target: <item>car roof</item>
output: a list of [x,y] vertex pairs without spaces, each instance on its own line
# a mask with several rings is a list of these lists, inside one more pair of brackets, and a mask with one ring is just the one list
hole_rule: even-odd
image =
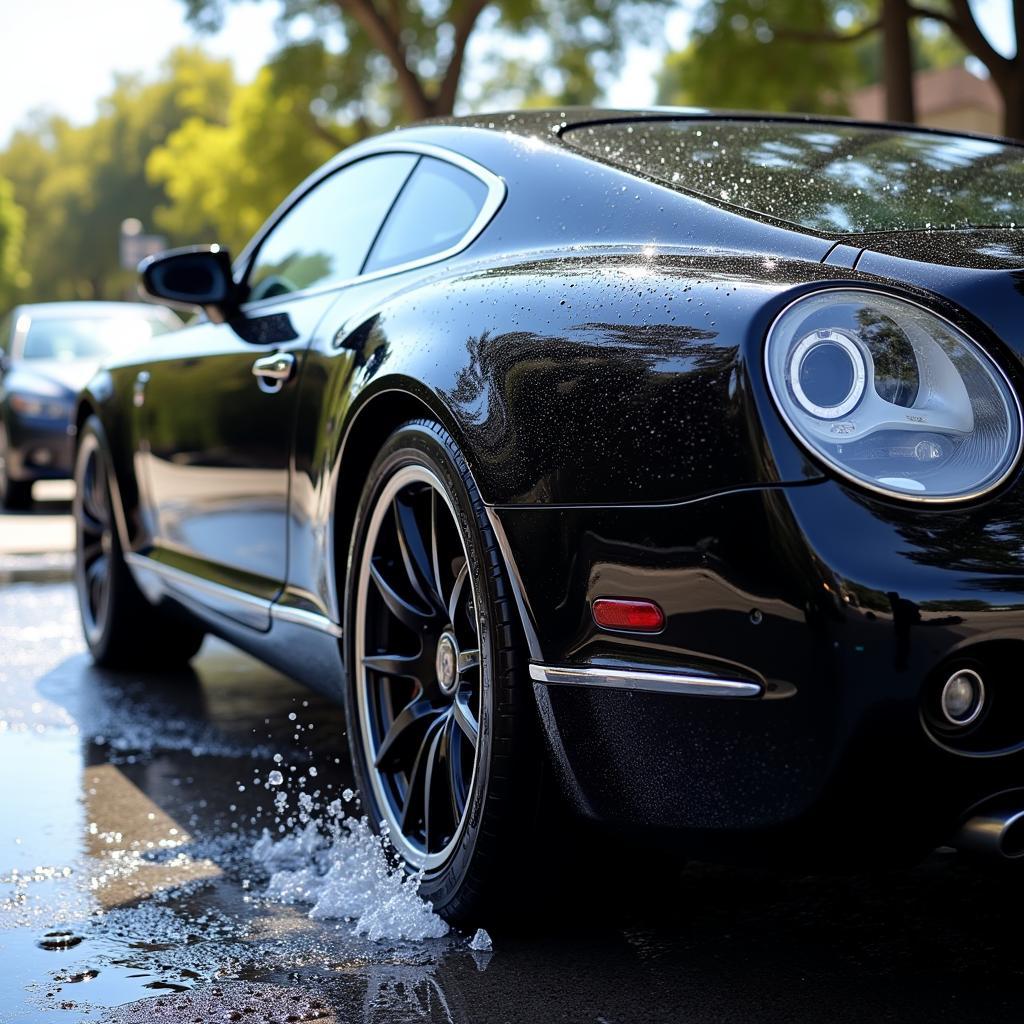
[[567,106],[560,108],[510,110],[427,120],[418,124],[477,128],[519,134],[549,141],[570,129],[592,124],[668,120],[700,120],[785,121],[808,124],[841,124],[875,129],[890,128],[926,134],[937,134],[971,138],[996,139],[1003,143],[1016,144],[1016,140],[968,131],[956,131],[920,125],[891,122],[866,121],[842,116],[716,109],[712,108],[656,106],[647,108],[612,108],[584,106]]

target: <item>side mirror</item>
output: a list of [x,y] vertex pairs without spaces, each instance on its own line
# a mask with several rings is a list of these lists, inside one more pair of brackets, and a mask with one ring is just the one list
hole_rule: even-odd
[[165,304],[202,308],[211,321],[220,323],[231,319],[237,312],[241,301],[238,288],[232,277],[231,259],[228,251],[216,245],[189,247],[167,251],[147,258],[139,264],[142,287],[147,295]]

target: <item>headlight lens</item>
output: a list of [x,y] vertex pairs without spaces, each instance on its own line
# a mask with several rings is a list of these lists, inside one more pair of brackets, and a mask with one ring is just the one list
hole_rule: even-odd
[[12,394],[9,400],[12,409],[29,418],[58,420],[70,417],[72,410],[72,403],[62,399],[56,399],[40,395],[25,393]]
[[948,500],[978,495],[1001,482],[1012,469],[1021,448],[1021,411],[1004,374],[973,341],[945,320],[910,302],[874,292],[839,289],[814,293],[792,304],[772,325],[766,347],[767,376],[772,393],[790,427],[808,447],[840,473],[878,491],[919,500]]

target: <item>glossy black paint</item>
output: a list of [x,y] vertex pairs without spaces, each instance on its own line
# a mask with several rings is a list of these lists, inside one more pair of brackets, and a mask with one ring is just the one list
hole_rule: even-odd
[[209,246],[194,246],[160,254],[159,258],[151,257],[144,260],[139,269],[143,289],[149,296],[172,303],[200,306],[213,322],[223,322],[237,314],[242,298],[233,279],[230,254],[218,246]]
[[[911,849],[943,841],[972,803],[1019,782],[1023,753],[981,758],[942,748],[921,725],[921,690],[956,659],[978,659],[1012,691],[1009,667],[1024,651],[1024,499],[1018,474],[995,495],[966,507],[924,510],[868,496],[834,479],[795,442],[773,406],[761,368],[767,327],[793,298],[825,286],[862,286],[912,298],[949,318],[984,346],[1022,394],[1024,248],[1011,231],[826,237],[746,216],[588,158],[558,140],[564,125],[619,115],[587,111],[513,115],[416,127],[357,146],[357,155],[412,143],[462,154],[504,179],[508,194],[490,224],[465,251],[441,262],[258,304],[223,324],[199,323],[168,340],[155,360],[109,367],[84,393],[78,416],[98,411],[110,440],[125,548],[188,573],[205,587],[175,586],[137,567],[153,595],[177,601],[221,635],[336,697],[343,692],[337,637],[302,620],[341,623],[351,517],[372,457],[392,428],[419,415],[437,419],[460,441],[499,532],[518,592],[529,656],[535,662],[687,669],[763,681],[767,697],[745,702],[534,685],[539,710],[562,789],[582,816],[632,829],[685,831],[704,839],[743,832],[846,845],[870,824]],[[667,628],[655,637],[600,632],[590,618],[590,602],[600,596],[647,596],[665,608]],[[295,374],[278,395],[261,393],[249,370],[254,359],[277,351],[295,356]]]

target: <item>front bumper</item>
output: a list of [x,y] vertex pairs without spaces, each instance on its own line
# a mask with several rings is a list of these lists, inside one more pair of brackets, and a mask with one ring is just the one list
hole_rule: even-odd
[[[828,482],[744,491],[673,507],[557,510],[505,508],[498,512],[536,633],[533,684],[552,755],[566,794],[584,818],[635,830],[689,832],[695,840],[737,848],[744,832],[791,847],[855,849],[885,833],[887,846],[925,847],[943,842],[973,803],[1024,781],[1024,737],[1024,713],[1018,723],[1005,714],[1023,692],[1013,675],[1024,654],[1024,491],[1018,487],[981,507],[961,511],[901,508]],[[945,747],[923,723],[921,702],[936,678],[961,659],[977,659],[1005,693],[1002,752]],[[549,668],[694,676],[761,684],[761,694],[720,696],[544,680]],[[666,628],[655,637],[601,632],[590,617],[590,602],[605,595],[657,600],[666,613]]]
[[68,420],[37,420],[11,416],[8,428],[7,470],[11,479],[17,481],[27,481],[70,478],[73,473],[74,445],[73,428]]

